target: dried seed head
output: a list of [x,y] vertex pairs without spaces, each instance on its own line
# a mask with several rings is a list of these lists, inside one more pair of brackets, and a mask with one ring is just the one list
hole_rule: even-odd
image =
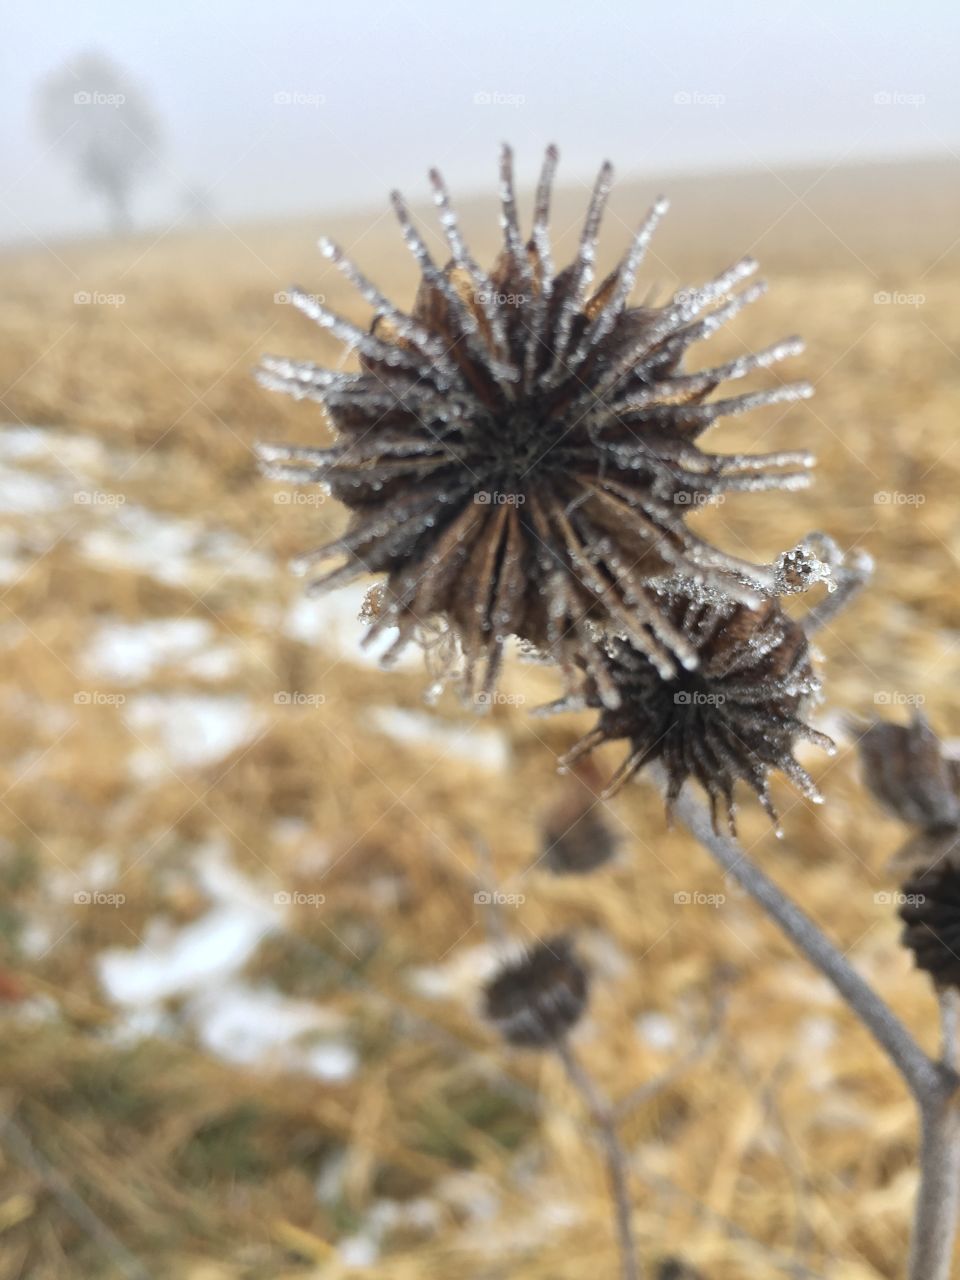
[[913,951],[917,967],[930,974],[938,988],[960,988],[960,872],[948,863],[943,863],[910,879],[903,887],[903,900],[899,913],[905,925],[902,937],[902,943]]
[[333,244],[323,250],[375,311],[369,331],[339,317],[300,291],[291,296],[306,313],[358,351],[360,372],[341,372],[279,358],[265,357],[259,375],[263,385],[323,403],[338,436],[332,449],[264,446],[262,456],[272,474],[288,481],[323,482],[352,513],[345,535],[304,558],[304,566],[340,560],[316,585],[335,586],[367,573],[386,575],[385,591],[371,631],[397,626],[399,648],[430,618],[443,615],[461,640],[468,685],[492,688],[506,638],[519,635],[572,667],[575,650],[594,643],[597,627],[622,632],[664,668],[683,655],[681,642],[662,621],[650,582],[681,571],[745,600],[776,591],[773,568],[751,565],[705,544],[685,524],[690,507],[727,492],[803,486],[813,459],[805,451],[762,455],[711,455],[696,440],[717,417],[809,395],[803,383],[709,401],[716,388],[800,351],[797,338],[691,375],[680,368],[688,350],[763,292],[759,285],[736,289],[756,268],[745,259],[699,289],[683,289],[662,306],[629,306],[640,261],[667,202],[656,201],[615,270],[594,284],[597,235],[613,174],[605,164],[595,185],[574,261],[558,274],[553,266],[547,230],[557,152],[549,148],[537,190],[531,235],[524,243],[518,226],[511,151],[505,147],[500,165],[503,248],[489,273],[479,266],[464,243],[443,180],[434,170],[430,175],[447,249],[436,262],[400,196],[392,197],[403,235],[422,273],[416,301],[409,315],[390,302]]
[[542,826],[542,857],[548,869],[557,875],[588,874],[609,862],[617,852],[619,843],[599,796],[601,788],[599,772],[589,760],[583,760],[576,770],[564,776],[557,790],[557,795],[545,817]]
[[831,750],[832,742],[800,719],[805,704],[820,686],[811,666],[807,641],[801,626],[789,618],[775,601],[765,601],[756,609],[707,593],[687,580],[664,593],[663,608],[672,625],[687,638],[696,655],[697,665],[664,678],[647,656],[621,637],[607,640],[602,651],[608,678],[619,694],[619,707],[603,706],[592,677],[587,677],[587,703],[601,708],[599,723],[569,754],[566,763],[606,741],[627,738],[631,752],[607,788],[608,795],[652,761],[661,759],[668,775],[667,811],[690,776],[707,791],[716,828],[719,808],[725,810],[731,831],[734,827],[734,786],[741,778],[752,787],[771,816],[776,817],[768,794],[768,772],[778,768],[809,798],[820,798],[810,777],[793,756],[795,742],[803,737]]
[[587,971],[578,962],[569,939],[555,938],[532,948],[518,960],[505,965],[485,988],[485,1014],[507,1042],[517,1047],[532,1048],[547,1048],[562,1039],[580,1019],[586,1007],[588,991]]
[[940,741],[923,715],[918,711],[908,726],[878,721],[860,736],[858,744],[865,782],[870,791],[891,814],[906,823],[930,830],[954,826],[960,822],[960,764],[945,757]]
[[703,1280],[702,1274],[678,1259],[672,1258],[661,1261],[657,1271],[656,1280]]

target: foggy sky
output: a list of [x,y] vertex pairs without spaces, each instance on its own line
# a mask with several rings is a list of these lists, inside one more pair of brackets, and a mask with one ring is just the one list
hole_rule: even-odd
[[911,4],[845,0],[778,4],[751,0],[657,4],[627,0],[583,4],[565,0],[389,1],[385,3],[272,0],[269,4],[136,0],[60,3],[3,0],[1,239],[26,241],[101,230],[104,218],[94,195],[80,191],[68,166],[42,139],[36,121],[36,84],[77,52],[97,49],[115,60],[141,85],[160,116],[164,140],[161,162],[133,202],[137,222],[164,226],[182,212],[185,186],[203,186],[218,216],[228,220],[384,204],[387,189],[399,184],[415,199],[426,194],[425,169],[435,162],[459,192],[490,190],[498,142],[508,138],[517,148],[521,179],[531,183],[543,146],[553,139],[561,145],[563,179],[586,179],[608,155],[622,176],[807,162],[831,164],[935,154],[960,162],[960,80],[955,72],[960,18],[956,4],[931,0]]

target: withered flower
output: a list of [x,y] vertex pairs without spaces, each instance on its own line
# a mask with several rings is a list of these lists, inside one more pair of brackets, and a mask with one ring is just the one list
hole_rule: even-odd
[[902,943],[913,951],[917,966],[930,974],[938,988],[960,988],[960,872],[950,863],[944,862],[913,877],[903,886],[902,901],[899,913],[905,925]]
[[720,806],[725,810],[730,830],[734,831],[734,786],[739,779],[749,783],[774,821],[777,817],[769,797],[768,773],[780,769],[808,798],[819,799],[813,780],[792,755],[796,740],[805,738],[832,751],[833,742],[800,719],[806,703],[818,692],[819,682],[812,669],[807,639],[800,624],[790,619],[775,600],[764,601],[755,609],[709,592],[686,579],[663,593],[662,606],[672,625],[686,637],[698,660],[694,669],[679,667],[673,676],[664,677],[648,657],[623,638],[609,638],[602,647],[607,677],[619,694],[619,706],[605,706],[592,676],[587,676],[585,694],[588,705],[600,708],[599,722],[566,756],[567,765],[608,740],[629,739],[630,752],[605,791],[608,796],[653,760],[662,760],[668,781],[666,797],[668,812],[688,777],[698,781],[709,797],[715,829]]
[[812,458],[805,452],[715,456],[700,449],[697,439],[718,417],[809,395],[807,384],[790,384],[709,401],[718,384],[772,364],[802,349],[795,337],[698,373],[681,370],[685,355],[764,291],[760,283],[736,291],[757,265],[745,258],[701,288],[682,289],[663,305],[630,306],[638,268],[666,202],[655,202],[616,268],[596,286],[593,277],[598,231],[612,181],[611,165],[600,169],[573,262],[556,272],[547,229],[557,152],[550,147],[536,189],[531,236],[524,242],[518,219],[511,150],[504,148],[499,172],[503,247],[489,272],[477,263],[464,242],[444,182],[436,170],[429,174],[447,249],[437,261],[398,193],[391,201],[422,278],[411,313],[398,309],[329,241],[322,249],[374,310],[368,330],[339,316],[299,289],[291,297],[298,307],[357,351],[359,371],[344,372],[279,358],[265,357],[259,375],[263,384],[324,405],[337,437],[331,448],[265,445],[261,452],[271,474],[289,481],[323,483],[352,513],[345,534],[301,559],[305,573],[326,560],[340,562],[312,585],[327,588],[367,574],[385,574],[385,590],[369,635],[397,626],[396,652],[430,619],[442,617],[460,640],[468,688],[492,689],[506,640],[514,634],[545,650],[572,671],[576,652],[593,646],[597,627],[625,634],[665,672],[692,657],[689,641],[662,617],[649,584],[665,574],[685,573],[744,600],[776,589],[771,568],[748,564],[705,543],[686,526],[690,506],[732,491],[805,485]]
[[504,966],[485,988],[485,1014],[508,1043],[522,1048],[547,1048],[561,1040],[579,1020],[586,1007],[588,992],[588,975],[576,957],[569,939],[560,937],[534,946],[520,958]]
[[599,772],[590,760],[583,760],[576,768],[562,777],[556,789],[556,797],[545,814],[541,826],[541,855],[548,869],[558,875],[580,875],[589,873],[608,863],[617,852],[619,841],[598,794],[602,789]]
[[915,829],[891,860],[892,870],[907,874],[922,873],[947,861],[960,866],[960,763],[947,757],[939,739],[922,713],[917,711],[909,725],[877,721],[864,732],[855,722],[850,726],[857,735],[864,780],[868,788],[889,813]]
[[908,726],[878,721],[859,737],[858,744],[865,782],[870,791],[891,814],[907,824],[929,829],[956,825],[960,820],[960,797],[957,792],[960,781],[960,764],[945,757],[941,742],[921,712],[917,711]]

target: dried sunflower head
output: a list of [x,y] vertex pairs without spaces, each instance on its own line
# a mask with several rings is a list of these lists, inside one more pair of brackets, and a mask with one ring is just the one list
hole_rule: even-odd
[[960,988],[960,872],[951,864],[943,863],[914,877],[903,886],[902,903],[899,913],[905,925],[902,937],[902,943],[913,951],[917,967],[929,973],[939,988]]
[[739,779],[751,785],[772,818],[776,817],[768,792],[768,773],[780,769],[807,797],[820,799],[812,780],[792,754],[797,739],[807,738],[832,751],[833,743],[800,719],[805,705],[819,689],[802,626],[788,617],[777,602],[768,599],[754,610],[740,602],[711,593],[690,580],[681,580],[663,593],[662,606],[672,625],[686,637],[697,658],[695,667],[678,667],[673,676],[664,676],[646,654],[620,636],[607,639],[601,648],[606,679],[618,696],[616,707],[603,697],[593,675],[587,676],[585,693],[587,704],[601,709],[599,721],[564,760],[567,765],[607,740],[628,739],[631,751],[605,791],[608,796],[651,761],[661,760],[666,771],[668,811],[688,777],[697,780],[709,796],[715,829],[721,805],[734,831],[734,787]]
[[410,314],[395,306],[331,243],[323,250],[375,311],[369,330],[356,326],[297,290],[292,301],[358,352],[359,372],[340,372],[278,358],[264,358],[259,377],[265,386],[322,402],[337,434],[333,448],[265,445],[261,453],[271,473],[286,480],[323,483],[352,513],[344,535],[302,559],[303,570],[332,559],[340,562],[314,585],[330,587],[369,573],[385,575],[385,589],[370,632],[398,627],[397,650],[429,619],[442,616],[460,639],[468,684],[482,691],[492,688],[506,639],[514,634],[546,650],[571,669],[576,650],[593,644],[598,628],[621,632],[665,670],[692,656],[685,639],[661,616],[651,582],[664,574],[685,573],[741,598],[775,590],[773,572],[724,554],[691,533],[684,518],[692,504],[729,491],[804,485],[812,459],[806,452],[716,456],[702,451],[697,438],[717,417],[810,394],[801,383],[709,401],[716,387],[799,351],[796,338],[701,372],[682,372],[687,351],[762,293],[761,284],[736,289],[756,269],[753,260],[741,261],[701,288],[681,290],[662,306],[630,306],[637,270],[666,202],[656,201],[615,270],[595,285],[594,263],[599,225],[613,178],[609,163],[599,171],[573,263],[556,272],[547,228],[557,151],[550,147],[537,185],[531,234],[525,241],[519,227],[511,151],[504,148],[499,176],[504,248],[488,272],[476,262],[464,242],[444,182],[435,170],[430,177],[446,243],[445,257],[436,261],[399,194],[393,208],[423,277]]
[[561,937],[537,944],[517,960],[505,965],[486,986],[484,993],[486,1015],[507,1042],[517,1047],[530,1048],[547,1048],[561,1040],[579,1020],[586,1008],[588,992],[588,975],[575,954],[569,940]]

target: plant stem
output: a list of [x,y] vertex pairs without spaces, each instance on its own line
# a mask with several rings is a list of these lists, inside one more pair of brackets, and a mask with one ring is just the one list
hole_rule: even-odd
[[908,1275],[911,1280],[949,1280],[956,1236],[958,1204],[960,1200],[960,1112],[954,1102],[951,1089],[943,1086],[938,1097],[931,1098],[920,1106],[921,1135],[920,1164],[921,1175],[915,1214]]
[[[688,787],[684,787],[674,806],[675,814],[714,858],[758,903],[815,967],[825,975],[887,1053],[920,1103],[943,1088],[944,1070],[926,1054],[889,1007],[854,969],[839,950],[820,929],[749,857],[735,839],[715,832],[705,806],[693,795]],[[662,785],[664,778],[660,766],[651,766],[648,775]]]
[[626,1156],[617,1132],[615,1115],[609,1103],[604,1099],[590,1076],[577,1059],[566,1040],[561,1040],[557,1046],[557,1051],[571,1081],[586,1105],[603,1147],[611,1193],[613,1199],[620,1252],[622,1280],[640,1280],[641,1274],[632,1227]]
[[[908,1273],[909,1280],[949,1280],[960,1205],[960,1113],[955,1096],[960,1082],[957,1065],[960,1008],[954,991],[941,995],[942,1058],[935,1062],[921,1048],[897,1016],[818,927],[748,856],[735,839],[716,833],[705,807],[685,786],[674,806],[675,814],[722,867],[752,896],[805,956],[829,980],[888,1056],[917,1101],[920,1118],[920,1183],[914,1221]],[[661,766],[650,767],[649,774],[663,790],[665,779]]]

